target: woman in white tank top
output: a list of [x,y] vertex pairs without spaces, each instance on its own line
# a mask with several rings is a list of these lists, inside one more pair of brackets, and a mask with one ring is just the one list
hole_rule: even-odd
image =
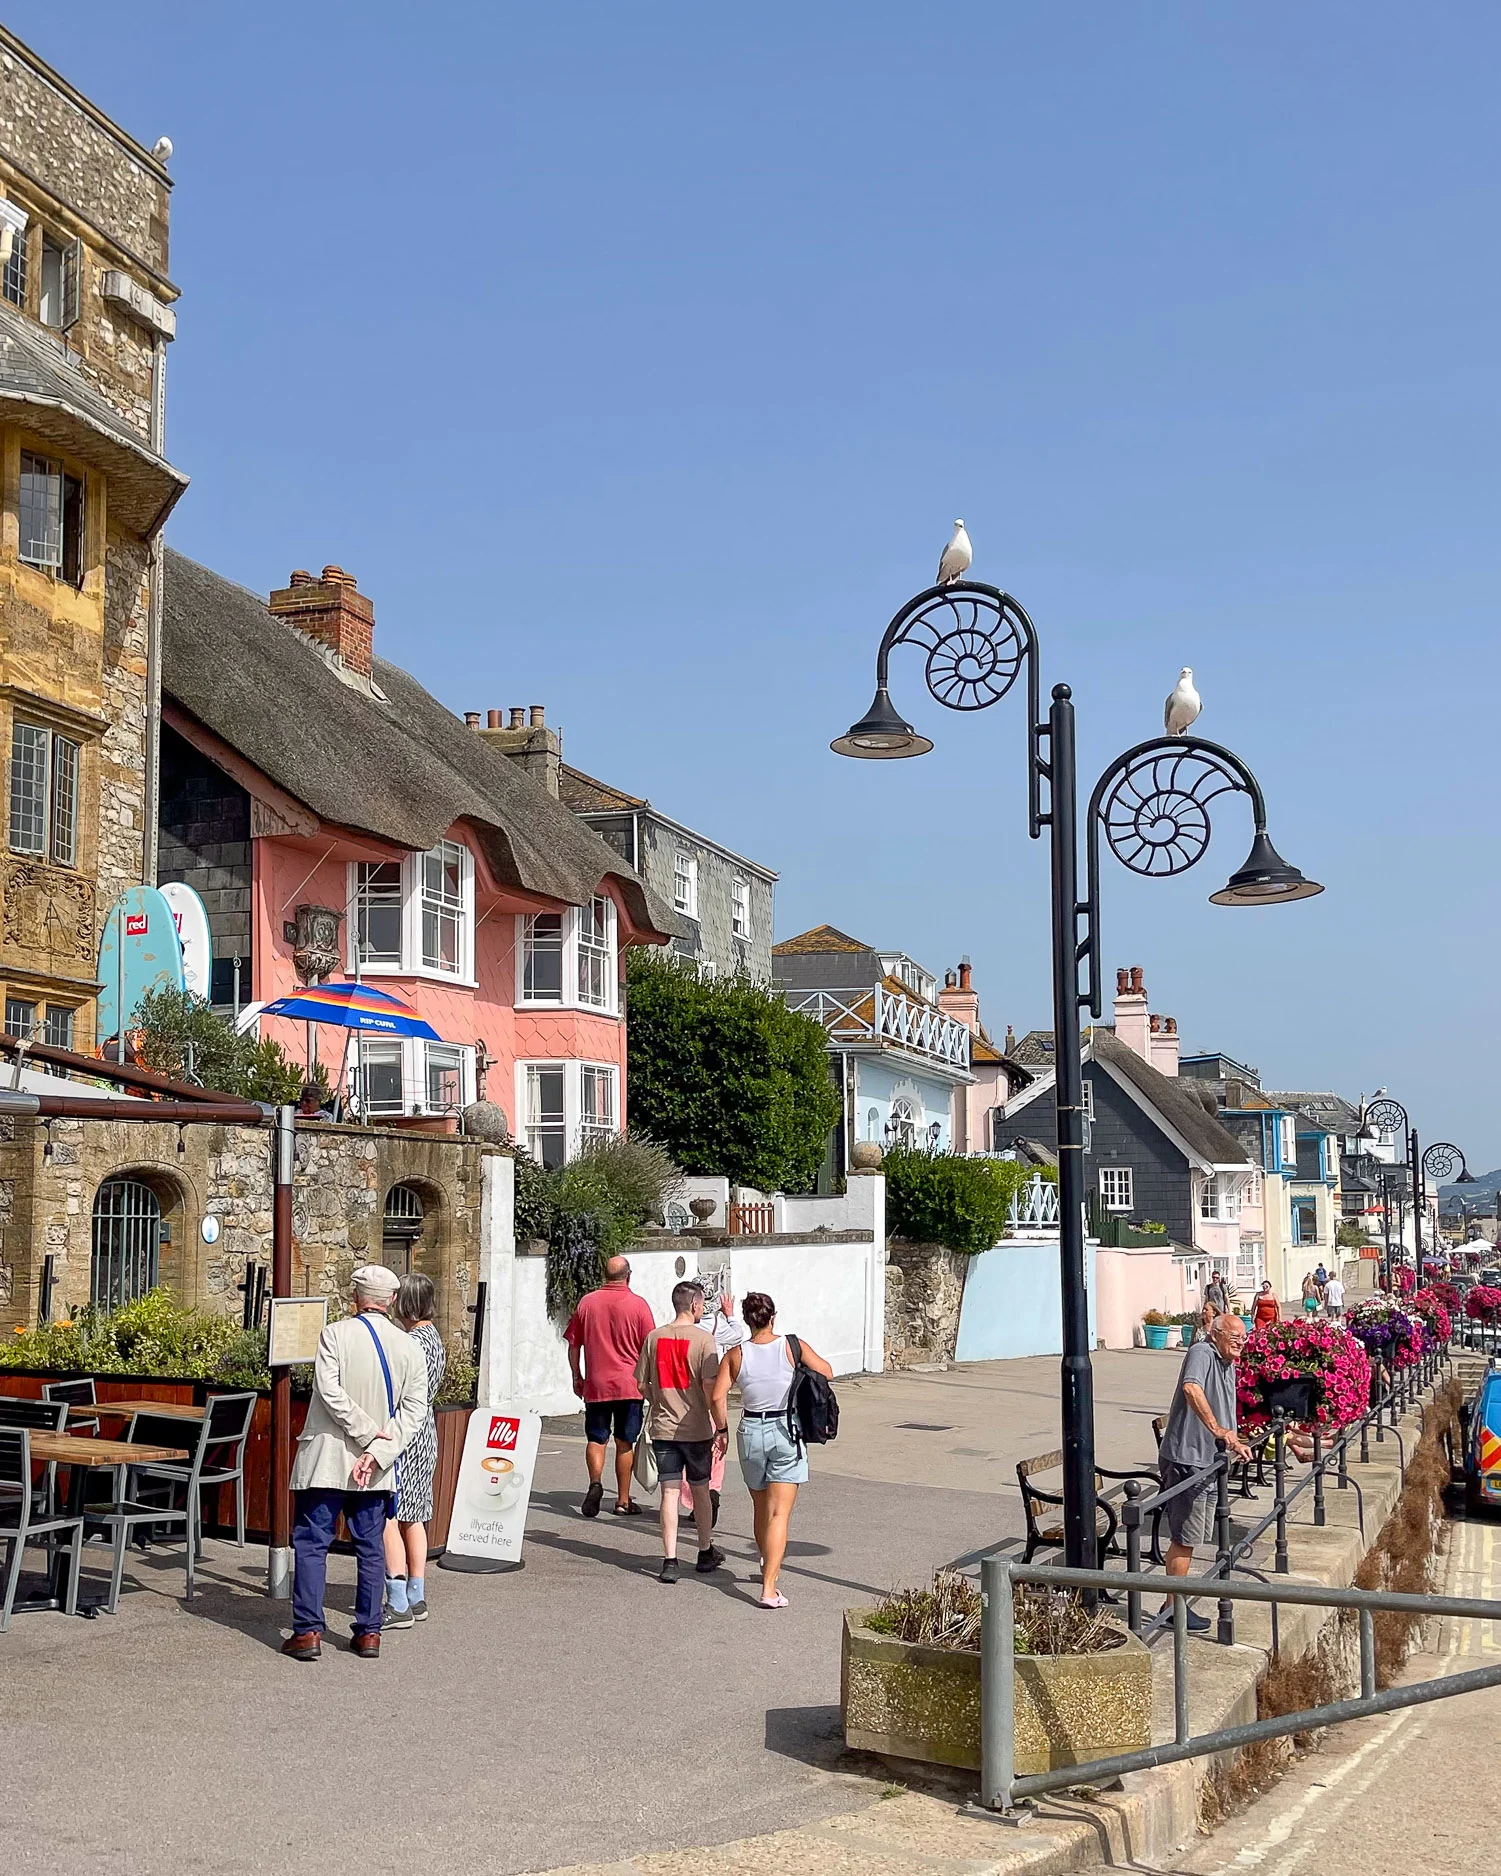
[[[788,1606],[776,1584],[786,1548],[790,1518],[799,1485],[808,1479],[807,1449],[798,1434],[788,1404],[795,1371],[788,1339],[775,1333],[775,1307],[769,1296],[751,1291],[742,1301],[742,1318],[751,1332],[749,1340],[725,1352],[714,1387],[714,1419],[720,1424],[725,1417],[729,1386],[738,1379],[742,1397],[742,1414],[737,1435],[737,1446],[743,1474],[754,1503],[754,1530],[762,1561],[761,1608],[778,1609]],[[832,1379],[832,1367],[804,1341],[799,1341],[804,1366]]]

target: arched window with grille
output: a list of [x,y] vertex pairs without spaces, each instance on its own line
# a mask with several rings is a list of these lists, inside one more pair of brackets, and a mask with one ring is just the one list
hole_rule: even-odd
[[421,1194],[412,1186],[399,1184],[390,1189],[386,1197],[382,1227],[382,1262],[402,1276],[411,1272],[412,1266],[412,1246],[421,1237],[425,1220],[425,1207]]
[[118,1177],[101,1183],[93,1206],[91,1296],[96,1305],[111,1309],[143,1296],[157,1284],[162,1225],[160,1202],[152,1188],[136,1178]]

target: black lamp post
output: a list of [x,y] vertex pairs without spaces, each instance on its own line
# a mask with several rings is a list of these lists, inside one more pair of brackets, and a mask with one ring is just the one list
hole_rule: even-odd
[[1414,1224],[1414,1265],[1415,1287],[1422,1288],[1423,1276],[1422,1224],[1426,1205],[1425,1177],[1439,1183],[1474,1183],[1474,1176],[1469,1174],[1463,1153],[1458,1147],[1446,1142],[1433,1143],[1426,1151],[1421,1149],[1417,1130],[1411,1126],[1406,1109],[1391,1097],[1380,1097],[1365,1105],[1362,1114],[1362,1133],[1369,1135],[1372,1129],[1401,1133],[1405,1142],[1411,1186]]
[[894,709],[888,687],[889,654],[899,645],[914,644],[926,651],[926,684],[935,701],[957,712],[974,712],[999,703],[1026,669],[1029,835],[1050,834],[1055,1087],[1059,1160],[1065,1555],[1070,1567],[1092,1567],[1095,1560],[1094,1420],[1085,1274],[1082,1064],[1080,1060],[1080,1010],[1102,1014],[1098,902],[1100,829],[1116,858],[1139,875],[1166,877],[1185,871],[1201,858],[1209,841],[1208,804],[1224,792],[1245,792],[1252,805],[1254,836],[1248,860],[1211,899],[1222,906],[1267,904],[1312,896],[1323,889],[1280,858],[1266,836],[1264,799],[1257,780],[1233,752],[1193,736],[1157,737],[1134,746],[1109,765],[1092,791],[1086,823],[1087,893],[1079,897],[1078,804],[1074,709],[1068,685],[1055,685],[1047,718],[1041,717],[1039,645],[1034,625],[1018,601],[991,585],[963,580],[918,593],[895,614],[877,649],[875,699],[864,717],[830,745],[836,753],[868,760],[923,755],[934,746]]

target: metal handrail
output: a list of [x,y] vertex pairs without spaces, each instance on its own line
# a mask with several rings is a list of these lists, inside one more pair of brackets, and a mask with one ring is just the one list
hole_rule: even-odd
[[[1018,1800],[1071,1786],[1104,1784],[1127,1773],[1173,1763],[1501,1684],[1501,1664],[1376,1691],[1374,1613],[1388,1611],[1423,1618],[1446,1616],[1501,1622],[1501,1601],[1331,1588],[1136,1574],[1125,1577],[1106,1571],[1026,1564],[990,1557],[981,1563],[981,1802],[988,1808],[1012,1814]],[[1160,1593],[1171,1599],[1173,1624],[1174,1740],[1022,1777],[1015,1776],[1015,1679],[1014,1588],[1019,1582],[1091,1592],[1125,1587],[1138,1602],[1142,1594]],[[1198,1595],[1223,1599],[1358,1611],[1361,1696],[1322,1704],[1298,1713],[1189,1735],[1187,1690],[1187,1605]]]

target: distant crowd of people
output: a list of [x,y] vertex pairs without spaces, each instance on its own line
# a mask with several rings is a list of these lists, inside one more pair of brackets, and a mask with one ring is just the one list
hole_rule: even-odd
[[658,1580],[671,1585],[679,1580],[678,1538],[681,1518],[691,1517],[697,1541],[694,1573],[707,1575],[723,1568],[728,1560],[713,1539],[729,1439],[729,1392],[738,1382],[742,1404],[736,1445],[742,1474],[753,1501],[753,1525],[759,1556],[759,1606],[775,1610],[788,1606],[778,1584],[798,1489],[809,1477],[807,1451],[791,1396],[799,1364],[826,1379],[833,1369],[809,1344],[778,1332],[774,1299],[760,1292],[747,1292],[737,1318],[732,1295],[719,1294],[708,1329],[703,1325],[709,1302],[702,1284],[688,1279],[672,1289],[673,1319],[659,1327],[648,1304],[630,1288],[630,1262],[619,1255],[609,1260],[603,1285],[582,1298],[565,1330],[575,1393],[584,1401],[587,1485],[580,1509],[586,1519],[601,1515],[609,1443],[614,1442],[615,1517],[641,1516],[643,1508],[631,1497],[637,1454],[644,1439],[657,1477],[662,1554]]

